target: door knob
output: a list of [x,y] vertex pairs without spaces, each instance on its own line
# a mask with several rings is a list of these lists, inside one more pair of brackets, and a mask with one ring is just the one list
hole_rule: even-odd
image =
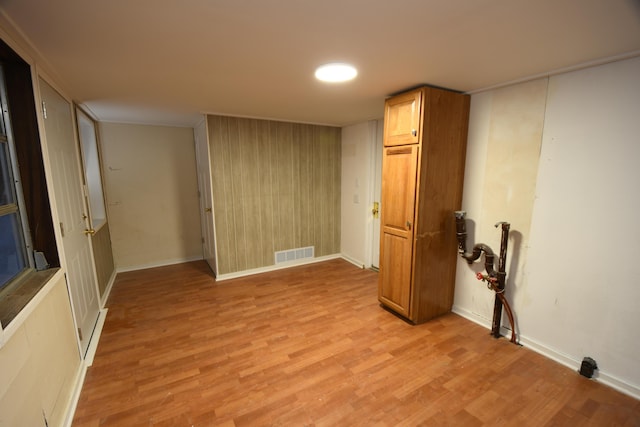
[[205,208],[205,212],[212,212],[212,208]]
[[96,230],[91,228],[92,229],[86,229],[82,232],[86,235],[94,235],[96,232]]
[[411,230],[412,225],[411,221],[407,220],[406,225],[408,230]]
[[374,218],[378,218],[379,216],[379,202],[373,202],[373,204],[372,213]]

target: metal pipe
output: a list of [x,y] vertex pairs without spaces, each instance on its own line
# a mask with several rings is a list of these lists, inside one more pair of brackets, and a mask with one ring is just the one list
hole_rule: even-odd
[[494,302],[494,307],[492,323],[492,335],[496,338],[500,337],[501,316],[503,307],[505,308],[512,328],[511,342],[516,343],[516,336],[514,319],[513,314],[507,300],[504,296],[504,292],[506,283],[506,269],[508,241],[510,226],[509,222],[499,222],[495,224],[495,227],[501,226],[502,231],[500,251],[498,261],[498,270],[494,270],[494,259],[495,255],[490,247],[481,243],[474,245],[472,253],[466,253],[466,241],[467,235],[466,228],[465,211],[454,211],[456,222],[456,235],[458,242],[458,253],[470,264],[479,259],[484,251],[485,257],[485,268],[487,275],[486,277],[479,273],[478,278],[488,282],[488,287],[493,290],[496,294]]
[[456,233],[458,241],[458,250],[460,255],[470,264],[479,259],[482,253],[485,252],[485,268],[490,277],[496,277],[496,272],[494,269],[494,261],[495,255],[490,247],[482,243],[474,245],[472,253],[466,253],[466,240],[467,236],[466,229],[465,211],[456,211],[454,212],[456,219]]
[[[498,271],[496,275],[497,283],[495,286],[496,297],[494,303],[494,309],[492,323],[492,335],[496,338],[500,337],[501,316],[502,314],[503,302],[506,301],[502,294],[504,291],[506,283],[506,262],[508,239],[510,224],[506,222],[497,222],[494,227],[501,225],[502,231],[500,252],[498,264]],[[516,332],[512,331],[512,338]],[[511,322],[513,316],[509,316]]]

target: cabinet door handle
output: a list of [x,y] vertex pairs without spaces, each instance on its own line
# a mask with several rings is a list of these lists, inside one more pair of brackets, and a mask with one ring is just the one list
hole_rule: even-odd
[[407,220],[406,225],[408,230],[411,230],[412,225],[411,221]]
[[416,129],[412,129],[411,133],[412,135],[412,136],[416,137],[417,135],[417,131]]

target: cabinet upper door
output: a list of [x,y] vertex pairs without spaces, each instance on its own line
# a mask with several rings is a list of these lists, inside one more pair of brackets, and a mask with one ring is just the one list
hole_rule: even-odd
[[422,90],[416,90],[400,95],[396,96],[387,100],[385,104],[384,131],[384,146],[392,146],[414,144],[419,143],[421,134],[420,124],[422,100]]

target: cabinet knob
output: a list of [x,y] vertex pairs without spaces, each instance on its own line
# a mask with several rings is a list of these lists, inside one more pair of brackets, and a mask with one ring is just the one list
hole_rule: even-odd
[[411,133],[412,135],[412,136],[416,137],[417,135],[417,131],[416,129],[412,129]]

